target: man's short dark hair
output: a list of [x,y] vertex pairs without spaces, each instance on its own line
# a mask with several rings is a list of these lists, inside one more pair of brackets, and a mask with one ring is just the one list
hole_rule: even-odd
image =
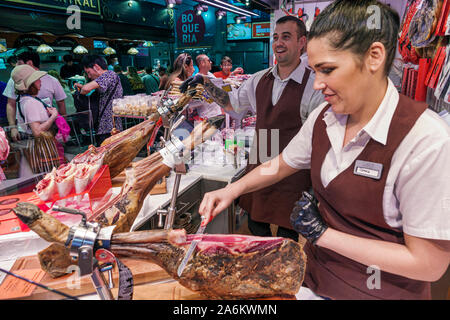
[[115,73],[122,72],[122,67],[119,65],[114,65],[113,70]]
[[226,56],[224,56],[221,60],[221,65],[225,62],[230,62],[228,63],[232,64],[232,59],[230,57]]
[[151,67],[147,67],[146,66],[145,71],[147,74],[152,74],[153,72],[153,68]]
[[69,62],[73,61],[73,59],[72,55],[68,54],[64,55],[63,58],[64,62],[68,63]]
[[84,56],[81,62],[81,64],[83,67],[84,68],[93,68],[96,63],[100,68],[102,68],[103,70],[107,70],[107,64],[106,60],[102,57],[98,55],[86,55],[88,56]]
[[276,24],[282,24],[290,21],[295,23],[297,26],[298,38],[299,38],[306,35],[307,34],[306,27],[303,21],[296,17],[288,15],[287,15],[280,18],[276,21]]
[[22,60],[25,64],[26,63],[31,60],[33,64],[34,67],[39,68],[40,66],[40,58],[38,53],[31,51],[24,51],[18,55],[18,60]]
[[16,64],[18,59],[17,60],[17,56],[13,55],[7,58],[7,63],[11,65],[14,64]]
[[[332,48],[338,50],[349,50],[362,59],[374,42],[380,42],[384,45],[386,52],[385,74],[388,74],[395,58],[397,39],[400,23],[400,19],[396,11],[395,11],[388,6],[376,0],[356,0],[350,1],[340,0],[336,0],[329,5],[317,16],[312,25],[308,37],[309,40],[326,36]],[[373,27],[369,26],[370,19],[373,13],[370,9],[371,5],[378,7],[380,26]]]

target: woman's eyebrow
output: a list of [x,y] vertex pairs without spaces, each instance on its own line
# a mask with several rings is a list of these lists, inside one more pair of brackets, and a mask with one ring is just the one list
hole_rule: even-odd
[[330,64],[333,62],[325,61],[323,62],[321,62],[314,65],[314,68],[319,68],[324,65],[327,64],[331,63]]

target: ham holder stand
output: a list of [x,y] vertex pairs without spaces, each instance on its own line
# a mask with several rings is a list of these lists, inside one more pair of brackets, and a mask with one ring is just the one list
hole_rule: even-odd
[[[110,246],[112,233],[115,226],[101,228],[98,223],[92,222],[88,222],[86,214],[82,211],[72,209],[58,206],[54,206],[52,210],[72,214],[80,215],[83,217],[79,225],[71,227],[68,238],[66,242],[66,246],[70,244],[70,254],[73,259],[78,259],[78,265],[81,276],[90,275],[91,281],[98,295],[101,300],[114,300],[111,290],[114,285],[112,279],[112,270],[116,262],[119,270],[119,287],[118,300],[130,300],[132,297],[133,280],[131,271],[114,256],[114,254],[107,250]],[[190,105],[188,104],[181,110],[177,112],[173,112],[176,103],[172,99],[167,97],[167,89],[157,107],[158,112],[161,116],[164,129],[164,137],[161,137],[161,145],[160,149],[165,148],[174,156],[179,156],[182,152],[184,145],[178,138],[172,135],[172,132],[185,120],[185,116],[181,113]],[[172,228],[176,211],[176,201],[181,180],[181,176],[187,172],[185,163],[182,162],[174,166],[174,171],[176,175],[170,203],[168,210],[163,210],[159,209],[157,212],[159,219],[158,227],[163,227],[167,230]],[[106,270],[108,273],[108,281],[103,274]],[[165,216],[165,223],[163,224],[163,216]],[[101,248],[98,248],[98,244],[101,244]]]
[[[161,98],[157,108],[158,112],[161,116],[162,121],[162,125],[164,128],[164,135],[161,139],[160,148],[167,147],[170,152],[175,155],[180,153],[183,146],[179,139],[171,134],[186,118],[182,113],[189,107],[189,103],[181,110],[177,112],[170,112],[170,110],[175,110],[174,105],[176,104],[172,99],[167,96],[171,88],[171,85],[165,92]],[[176,175],[169,208],[167,209],[157,209],[158,221],[158,228],[164,227],[165,230],[172,229],[174,220],[176,213],[176,202],[178,195],[179,188],[181,180],[181,176],[187,173],[187,166],[183,163],[178,163],[173,169]],[[189,92],[190,96],[195,96],[195,89]]]

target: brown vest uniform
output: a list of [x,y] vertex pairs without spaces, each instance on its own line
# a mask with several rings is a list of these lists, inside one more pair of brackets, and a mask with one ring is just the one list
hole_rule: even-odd
[[[315,195],[320,202],[319,209],[321,214],[328,226],[342,232],[365,238],[404,244],[404,237],[402,232],[389,226],[384,220],[382,204],[387,175],[389,171],[392,157],[396,149],[428,106],[424,103],[416,102],[400,94],[400,99],[391,122],[386,145],[371,139],[352,165],[330,182],[327,187],[322,186],[320,171],[325,157],[329,150],[331,145],[326,132],[326,125],[322,118],[328,107],[323,109],[314,126],[312,142],[311,175]],[[366,266],[330,250],[306,243],[305,250],[308,258],[307,267],[307,272],[304,282],[316,294],[334,299],[431,299],[430,283],[410,279],[383,271],[379,272],[381,288],[369,289],[367,282],[374,284],[369,278],[375,273]],[[360,176],[353,173],[356,160],[360,160],[383,164],[382,174],[379,180]]]
[[[256,127],[256,137],[259,145],[260,134],[259,129],[267,129],[267,156],[271,156],[271,129],[279,129],[279,153],[283,150],[294,136],[298,133],[302,125],[299,105],[302,98],[304,90],[310,74],[310,70],[306,68],[301,85],[290,79],[276,105],[272,105],[272,93],[274,80],[274,76],[270,71],[264,75],[258,83],[256,90],[256,112],[257,116]],[[292,229],[289,219],[295,202],[299,199],[301,192],[309,189],[311,185],[310,174],[309,170],[301,170],[295,174],[273,185],[255,192],[247,194],[241,196],[239,204],[244,209],[251,214],[251,218],[255,221],[269,223],[281,226],[285,228]],[[257,164],[249,164],[246,168],[246,174],[261,164],[258,151],[257,160]]]

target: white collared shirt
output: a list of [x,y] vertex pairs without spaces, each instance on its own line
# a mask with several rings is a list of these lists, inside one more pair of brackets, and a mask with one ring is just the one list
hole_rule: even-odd
[[[242,84],[240,88],[229,93],[230,101],[235,111],[239,113],[250,109],[254,113],[256,113],[256,88],[261,78],[270,70],[275,77],[272,94],[272,104],[275,106],[282,94],[289,80],[291,79],[301,84],[303,79],[304,73],[307,67],[309,70],[307,56],[305,53],[301,58],[301,62],[295,70],[285,79],[281,80],[278,75],[276,66],[260,71],[254,74]],[[298,101],[300,110],[301,120],[304,122],[312,111],[324,101],[324,97],[321,92],[313,89],[313,85],[315,74],[311,72],[310,77],[306,85],[301,101]]]
[[[387,224],[413,236],[433,239],[450,240],[450,128],[434,111],[427,109],[420,117],[394,153],[387,177],[383,198],[383,214]],[[326,111],[322,120],[326,123],[328,136],[331,143],[331,147],[324,160],[321,170],[321,179],[324,186],[328,185],[336,176],[348,168],[362,151],[371,138],[383,144],[387,141],[388,130],[399,99],[399,95],[392,82],[388,79],[388,88],[384,98],[375,114],[366,126],[343,148],[343,144],[347,119],[347,115],[336,114],[330,109]],[[327,104],[324,103],[312,113],[297,135],[291,141],[282,153],[283,159],[289,166],[298,169],[307,169],[311,168],[312,135],[314,124],[320,113]]]

